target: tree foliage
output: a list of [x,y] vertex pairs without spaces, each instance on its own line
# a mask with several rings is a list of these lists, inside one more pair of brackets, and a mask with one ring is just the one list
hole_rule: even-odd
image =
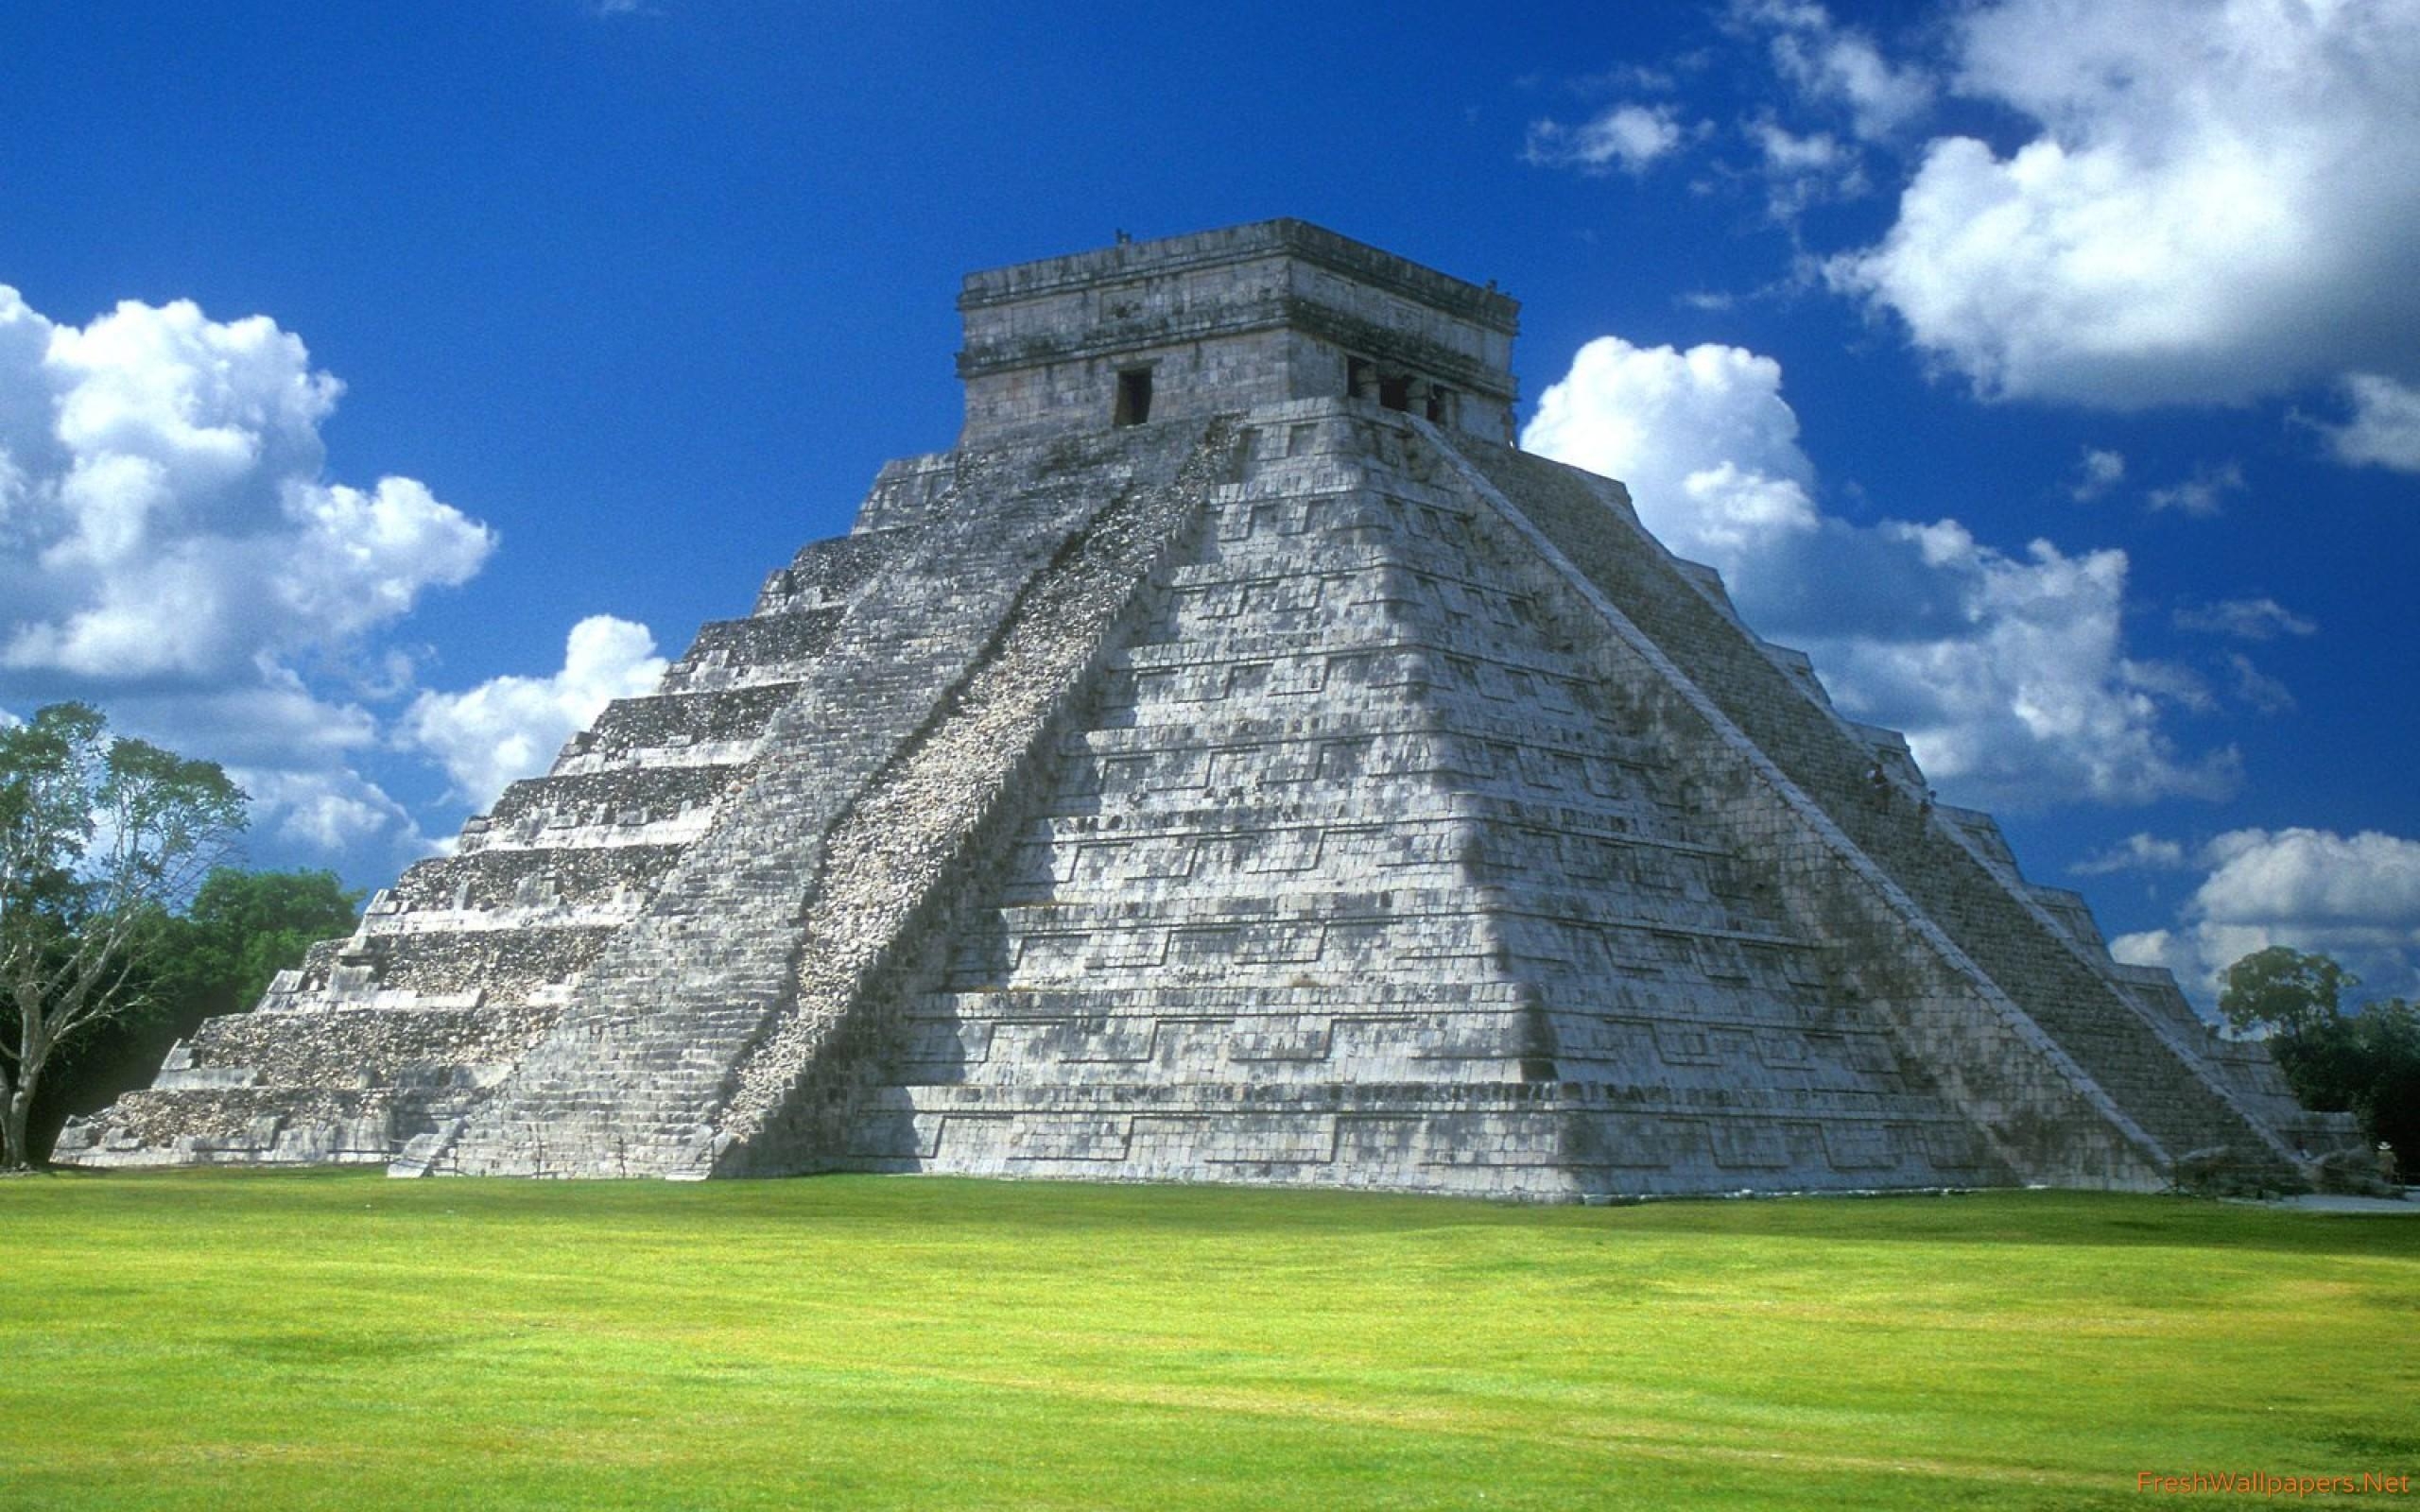
[[109,733],[102,713],[87,705],[66,702],[40,709],[29,722],[0,730],[0,1010],[14,1022],[0,1039],[0,1163],[19,1169],[30,1163],[29,1116],[42,1074],[60,1047],[143,1002],[143,965],[163,937],[161,921],[229,851],[245,822],[246,796],[216,764],[185,758],[147,743]]
[[311,943],[348,935],[357,919],[362,893],[346,890],[334,873],[323,870],[251,871],[221,867],[208,873],[183,914],[155,916],[156,939],[147,940],[134,973],[135,1000],[126,1011],[88,1031],[57,1056],[43,1080],[32,1108],[28,1141],[38,1157],[48,1148],[69,1116],[96,1111],[117,1096],[149,1084],[172,1043],[194,1033],[204,1019],[252,1009],[277,971],[299,965]]
[[2273,946],[2239,958],[2223,972],[2219,1006],[2229,1026],[2238,1033],[2294,1034],[2338,1015],[2342,995],[2360,982],[2327,955],[2299,953],[2284,946]]
[[207,874],[183,915],[163,921],[166,936],[158,953],[150,991],[156,1003],[171,1014],[189,1021],[251,1008],[278,971],[297,966],[311,943],[350,934],[359,912],[363,893],[345,889],[336,874],[327,870],[255,871],[221,867]]
[[2342,1010],[2342,997],[2360,983],[2328,956],[2272,947],[2241,958],[2225,971],[2219,1005],[2230,1026],[2239,1032],[2265,1032],[2273,1054],[2298,1098],[2315,1110],[2354,1112],[2370,1138],[2393,1144],[2408,1166],[2420,1155],[2420,1007],[2400,999],[2375,1000],[2350,1015]]

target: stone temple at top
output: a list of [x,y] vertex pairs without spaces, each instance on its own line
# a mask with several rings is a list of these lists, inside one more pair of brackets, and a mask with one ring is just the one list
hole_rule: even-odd
[[708,624],[651,695],[615,701],[555,760],[374,899],[352,937],[319,946],[249,1014],[212,1020],[172,1051],[155,1084],[65,1131],[57,1157],[84,1164],[382,1162],[394,1172],[670,1177],[859,1171],[1318,1184],[1552,1199],[1709,1191],[2165,1185],[2185,1159],[2224,1157],[2290,1182],[2299,1156],[2349,1142],[2349,1121],[2299,1108],[2263,1049],[2208,1034],[2165,972],[2114,962],[2078,896],[2028,883],[1988,816],[1932,802],[1902,738],[1836,713],[1804,658],[1746,627],[1711,570],[1676,558],[1642,528],[1622,486],[1512,447],[1514,301],[1299,221],[1277,220],[975,273],[963,284],[965,423],[957,449],[883,466],[847,535],[805,545],[739,618]]

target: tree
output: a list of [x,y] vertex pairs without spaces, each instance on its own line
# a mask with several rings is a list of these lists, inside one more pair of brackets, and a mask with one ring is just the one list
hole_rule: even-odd
[[251,1009],[278,971],[298,965],[311,943],[350,935],[358,917],[363,893],[345,889],[336,874],[327,870],[253,871],[220,866],[205,877],[183,915],[167,922],[168,936],[158,961],[152,991],[163,1005],[189,1023],[200,1018]]
[[276,972],[300,964],[309,944],[351,933],[363,894],[346,890],[335,873],[323,870],[257,872],[221,866],[208,873],[182,915],[161,915],[152,921],[161,937],[145,943],[130,988],[140,988],[137,1005],[85,1033],[56,1056],[33,1101],[28,1143],[37,1159],[47,1149],[69,1116],[96,1111],[120,1095],[149,1084],[168,1048],[209,1018],[251,1009]]
[[2239,1034],[2262,1030],[2289,1036],[2338,1016],[2342,995],[2360,982],[2327,955],[2299,953],[2283,946],[2273,946],[2238,959],[2223,974],[2219,1005],[2230,1027]]
[[2239,1033],[2262,1032],[2295,1095],[2314,1110],[2354,1112],[2370,1139],[2388,1142],[2408,1160],[2420,1154],[2420,1007],[2399,999],[2375,1000],[2352,1014],[2342,1012],[2341,998],[2360,982],[2329,957],[2273,946],[2238,960],[2225,971],[2219,1005],[2230,1026]]
[[2350,1022],[2353,1053],[2347,1057],[2353,1072],[2350,1103],[2371,1138],[2390,1143],[2401,1155],[2407,1173],[2420,1155],[2420,1006],[2401,999],[2370,1002]]
[[13,1036],[0,1036],[0,1165],[21,1170],[32,1163],[28,1118],[41,1076],[60,1046],[142,1002],[140,965],[163,937],[160,921],[231,849],[246,819],[246,795],[216,764],[188,759],[136,739],[110,736],[101,713],[78,702],[43,707],[29,722],[0,730],[0,998],[15,1022]]

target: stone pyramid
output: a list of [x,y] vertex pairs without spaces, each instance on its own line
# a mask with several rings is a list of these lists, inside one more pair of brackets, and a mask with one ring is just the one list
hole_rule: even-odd
[[966,424],[957,450],[886,465],[847,536],[808,545],[769,579],[748,617],[708,625],[651,696],[625,700],[372,903],[356,933],[278,979],[256,1013],[215,1020],[172,1053],[156,1084],[67,1131],[59,1158],[89,1164],[371,1161],[399,1173],[691,1177],[853,1170],[1326,1184],[1553,1199],[1683,1192],[2052,1184],[2151,1188],[2212,1150],[2287,1180],[2299,1153],[2344,1143],[2347,1123],[2302,1111],[2260,1047],[2214,1039],[2163,972],[2114,963],[2077,895],[2027,884],[1988,816],[1931,803],[1903,740],[1834,713],[1805,660],[1745,627],[1712,571],[1675,558],[1640,526],[1621,486],[1512,447],[1513,301],[1298,221],[1279,220],[977,273],[964,283]]

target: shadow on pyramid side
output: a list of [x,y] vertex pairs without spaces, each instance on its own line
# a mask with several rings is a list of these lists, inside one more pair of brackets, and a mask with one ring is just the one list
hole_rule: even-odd
[[1710,571],[1675,559],[1639,525],[1621,486],[1511,448],[1512,301],[1297,221],[1274,221],[975,274],[966,284],[968,426],[957,451],[887,465],[848,536],[810,545],[768,581],[752,616],[708,626],[653,696],[617,701],[556,761],[374,900],[354,937],[319,947],[249,1015],[214,1020],[172,1053],[156,1084],[64,1133],[56,1158],[80,1164],[386,1162],[392,1172],[696,1178],[842,1170],[1318,1184],[1555,1200],[1671,1193],[2057,1185],[2158,1189],[2188,1160],[2290,1186],[2301,1162],[2356,1139],[2349,1119],[2302,1110],[2260,1046],[2216,1039],[2162,971],[2114,963],[2077,895],[2027,884],[1987,816],[1933,804],[1902,740],[1835,714],[1804,659],[1748,631]]

